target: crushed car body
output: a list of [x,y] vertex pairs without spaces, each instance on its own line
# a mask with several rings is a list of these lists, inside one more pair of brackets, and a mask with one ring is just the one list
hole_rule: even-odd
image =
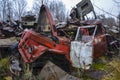
[[[82,26],[78,27],[78,29],[76,35],[75,40],[71,41],[71,47],[70,51],[71,50],[70,54],[71,56],[71,60],[74,67],[85,69],[89,69],[92,64],[93,58],[96,58],[101,56],[102,54],[103,56],[107,48],[105,36],[105,33],[98,33],[99,29],[100,28],[97,28],[102,26],[94,25],[90,25],[88,26]],[[100,48],[103,48],[101,51],[100,52]],[[104,45],[104,48],[103,47]]]

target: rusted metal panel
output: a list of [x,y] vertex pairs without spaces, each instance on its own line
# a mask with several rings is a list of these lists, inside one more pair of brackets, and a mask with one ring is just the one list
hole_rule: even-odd
[[[71,42],[71,47],[70,56],[72,63],[73,67],[85,69],[89,69],[92,64],[93,58],[93,53],[94,47],[93,49],[94,43],[93,42],[95,37],[96,29],[97,31],[97,26],[93,25],[89,26],[85,26],[81,27],[78,28],[75,40]],[[84,30],[87,30],[89,28],[93,28],[94,29],[91,35],[86,35],[88,34],[87,31]]]
[[14,37],[10,37],[12,38],[0,39],[0,47],[8,47],[17,42],[18,42],[16,38]]
[[96,14],[95,14],[93,6],[90,0],[83,0],[76,5],[77,7],[78,15],[80,16],[79,19],[83,20],[84,18],[84,16],[93,11],[93,13],[96,19]]
[[[38,22],[36,30],[38,31],[38,32],[46,30],[50,31],[50,29],[54,36],[57,36],[57,33],[54,21],[52,17],[52,13],[51,15],[50,11],[47,6],[43,5],[42,5],[40,9],[38,20],[37,24]],[[44,30],[42,30],[42,29],[43,29]]]
[[94,9],[90,0],[83,0],[75,6],[79,7],[78,8],[79,13],[82,13],[84,15],[88,14],[90,11]]
[[14,37],[10,37],[12,38],[0,39],[0,58],[2,58],[6,57],[10,55],[9,47],[15,43],[17,43],[18,42],[16,38]]
[[64,71],[60,68],[51,62],[49,60],[47,63],[41,71],[39,75],[39,79],[42,80],[80,80],[80,79],[69,74]]
[[77,41],[72,41],[71,44],[71,49],[70,56],[72,63],[73,67],[85,69],[89,69],[92,64],[93,58],[92,59],[93,51],[93,42],[92,41],[86,42],[88,43]]

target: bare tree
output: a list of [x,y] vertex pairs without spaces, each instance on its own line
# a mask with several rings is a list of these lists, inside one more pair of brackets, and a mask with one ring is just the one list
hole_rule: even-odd
[[34,14],[38,15],[39,13],[40,8],[42,4],[48,5],[48,0],[34,0],[33,6],[33,10]]
[[1,2],[1,7],[0,5],[1,9],[1,17],[4,22],[5,20],[6,13],[7,1],[5,0],[1,0],[0,4]]
[[99,14],[98,19],[101,19],[104,25],[108,25],[110,29],[111,28],[113,28],[111,27],[116,26],[116,23],[114,18],[110,17],[105,17],[105,15],[103,14],[101,15],[100,16]]
[[35,12],[37,16],[38,15],[41,5],[44,4],[48,6],[52,13],[52,15],[60,21],[62,21],[66,19],[67,12],[65,6],[61,0],[56,0],[58,1],[54,0],[43,0],[45,1],[41,0],[35,0],[34,3],[33,8],[34,14]]
[[26,0],[14,0],[13,5],[14,13],[14,17],[15,17],[19,20],[21,20],[21,18],[26,12],[26,8],[27,4]]
[[[120,34],[120,8],[119,10],[120,7],[120,1],[118,0],[113,0],[117,6],[117,7],[119,11],[117,12],[119,13],[118,16],[118,28]],[[120,37],[119,36],[119,38],[120,38]]]
[[58,19],[60,21],[62,21],[66,19],[66,16],[67,12],[65,6],[62,1],[58,0],[59,1],[52,0],[54,1],[51,1],[49,6],[51,11],[52,11],[54,17]]
[[0,0],[1,5],[0,6],[0,16],[1,20],[6,21],[8,18],[8,16],[11,16],[11,18],[13,14],[12,11],[13,13],[12,6],[13,8],[12,4],[12,0]]
[[7,5],[7,20],[10,20],[10,18],[13,18],[13,9],[12,0],[8,0]]

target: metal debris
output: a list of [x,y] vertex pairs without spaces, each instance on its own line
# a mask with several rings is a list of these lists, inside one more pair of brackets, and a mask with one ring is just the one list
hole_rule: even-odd
[[80,80],[80,79],[69,74],[64,71],[60,68],[51,62],[49,60],[46,65],[44,67],[40,73],[39,77],[40,79],[41,80]]

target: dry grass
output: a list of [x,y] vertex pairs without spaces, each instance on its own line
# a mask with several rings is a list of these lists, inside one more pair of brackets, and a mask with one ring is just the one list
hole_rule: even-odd
[[[9,68],[9,58],[3,58],[5,59],[1,59],[0,62],[0,71],[2,71],[8,72]],[[5,72],[3,72],[3,73],[4,73]]]
[[120,80],[120,59],[118,57],[114,57],[112,61],[108,63],[110,64],[109,65],[113,68],[109,70],[107,74],[107,75],[104,76],[102,80]]
[[[9,77],[9,58],[3,58],[5,59],[1,59],[0,62],[0,80],[11,80],[11,77]],[[7,77],[6,78],[6,76],[7,76]]]

